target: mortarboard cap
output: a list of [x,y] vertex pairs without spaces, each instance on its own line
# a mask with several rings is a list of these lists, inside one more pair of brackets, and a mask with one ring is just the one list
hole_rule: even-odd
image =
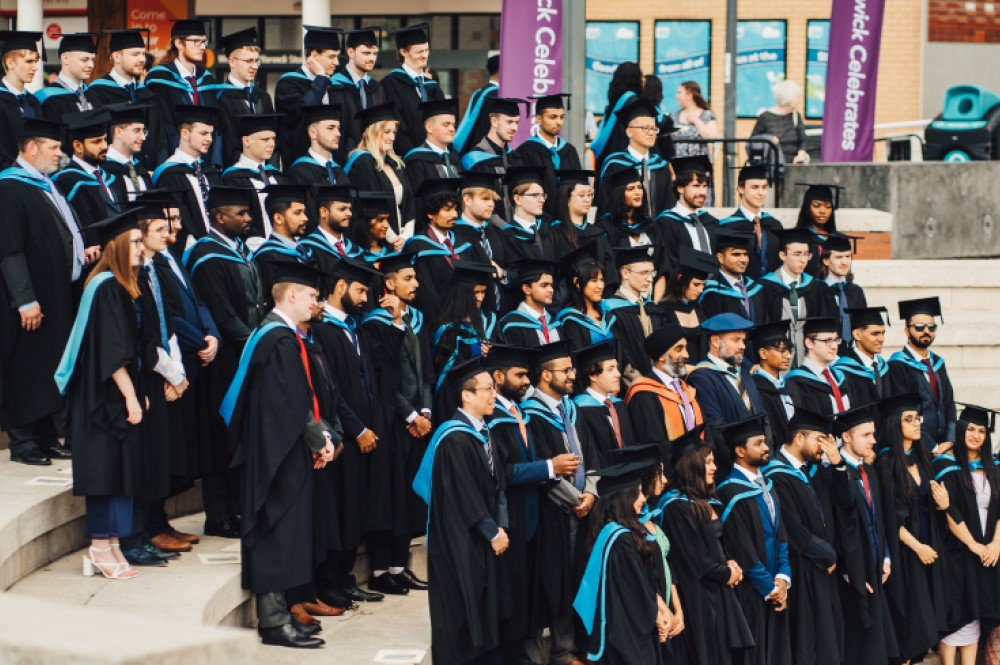
[[537,116],[548,109],[566,109],[570,108],[569,101],[572,95],[569,93],[558,93],[541,96],[530,96],[528,99],[535,101],[534,108],[534,112]]
[[699,328],[702,332],[710,334],[719,334],[743,331],[751,331],[755,327],[753,322],[741,316],[731,313],[722,313],[711,317],[701,322]]
[[251,196],[256,190],[250,188],[225,186],[220,185],[211,187],[206,202],[206,209],[210,211],[219,208],[231,206],[247,206],[250,204]]
[[756,349],[766,348],[774,343],[783,340],[790,343],[790,338],[789,334],[791,321],[787,319],[786,320],[776,321],[760,324],[756,326],[752,334],[753,344]]
[[379,36],[381,32],[381,27],[374,26],[370,26],[351,31],[346,33],[345,44],[345,49],[352,49],[361,46],[373,46],[377,48],[380,44]]
[[532,369],[536,370],[546,363],[559,358],[572,358],[572,353],[571,346],[568,340],[561,340],[542,345],[536,348],[531,360],[532,364]]
[[545,167],[534,165],[519,165],[508,168],[504,177],[504,184],[511,190],[519,185],[533,183],[542,185],[544,181]]
[[83,52],[95,54],[97,50],[97,39],[98,35],[95,33],[73,33],[69,34],[54,35],[61,37],[58,49],[58,55],[70,52]]
[[341,119],[341,107],[337,105],[311,105],[300,108],[300,117],[304,127],[317,122],[328,120],[335,120],[339,122]]
[[391,214],[395,204],[394,197],[390,194],[378,191],[360,191],[358,194],[358,201],[360,202],[361,214],[364,218],[371,219],[382,214]]
[[395,37],[396,49],[406,49],[419,44],[429,44],[429,32],[430,26],[426,23],[411,25],[390,31],[389,35]]
[[657,460],[642,460],[640,461],[618,463],[596,471],[594,475],[598,476],[597,491],[603,497],[614,492],[635,489],[640,486],[643,472],[654,464]]
[[315,200],[320,204],[326,204],[335,201],[349,203],[353,203],[354,198],[356,198],[358,191],[355,187],[349,185],[337,184],[313,184],[312,189]]
[[875,416],[872,408],[876,404],[864,404],[834,415],[835,432],[838,436],[859,426],[866,423],[874,423]]
[[576,353],[575,364],[578,368],[583,368],[617,358],[617,341],[613,338],[603,342],[583,348]]
[[486,172],[476,172],[468,171],[462,174],[461,190],[477,188],[489,189],[497,191],[501,177],[499,174]]
[[850,318],[852,329],[855,329],[871,325],[887,325],[888,317],[888,309],[880,305],[880,307],[852,308],[848,308],[845,310]]
[[702,449],[711,447],[703,438],[704,425],[699,425],[694,429],[687,432],[669,442],[671,466],[676,466],[683,457],[691,453]]
[[341,258],[335,265],[333,269],[333,274],[336,279],[343,279],[349,283],[356,282],[370,288],[372,281],[381,273],[368,265],[348,258]]
[[736,447],[745,446],[748,440],[754,437],[765,435],[765,416],[762,414],[757,414],[740,421],[726,424],[718,430],[720,432],[726,447],[729,451],[734,451]]
[[883,417],[907,411],[914,411],[920,413],[922,410],[922,401],[920,395],[914,392],[909,393],[899,394],[883,398],[878,404],[880,416]]
[[403,252],[391,254],[386,256],[380,260],[379,265],[381,272],[386,275],[408,268],[412,268],[418,255],[418,252],[404,250]]
[[529,103],[525,100],[517,98],[508,98],[494,97],[488,99],[488,112],[514,117],[521,117],[521,105]]
[[251,27],[222,37],[219,41],[219,49],[223,51],[228,55],[241,48],[252,46],[260,47],[260,43],[259,36],[256,27]]
[[531,359],[534,353],[534,349],[509,345],[493,344],[490,348],[490,350],[486,357],[486,364],[491,369],[505,369],[513,367],[517,367],[527,369],[531,368]]
[[525,258],[514,262],[518,283],[523,284],[531,283],[537,281],[544,275],[551,275],[554,279],[558,271],[558,265],[556,262],[543,259]]
[[326,276],[324,272],[311,265],[295,261],[283,261],[273,263],[273,284],[286,283],[297,284],[320,289]]
[[718,272],[719,268],[719,264],[717,260],[713,255],[685,246],[680,247],[678,262],[679,269],[676,274],[689,275],[694,278],[705,280],[711,274]]
[[280,203],[305,203],[307,199],[308,185],[300,184],[269,184],[261,191],[266,194],[265,203],[265,207]]
[[697,173],[707,177],[712,173],[712,163],[706,155],[692,155],[694,156],[680,157],[670,160],[670,163],[674,171],[676,178],[686,173]]
[[660,358],[683,339],[689,330],[677,323],[669,322],[654,331],[643,340],[643,349],[648,357],[654,361]]
[[146,41],[143,36],[143,33],[149,34],[149,29],[130,29],[126,30],[106,30],[102,33],[109,35],[108,47],[110,52],[114,52],[127,49],[140,48],[148,51],[148,46]]
[[465,260],[455,260],[451,263],[453,268],[452,277],[453,281],[459,283],[475,285],[488,285],[492,282],[496,269],[492,264]]
[[206,20],[200,19],[170,19],[173,23],[171,30],[171,40],[178,37],[197,36],[207,35]]
[[803,324],[803,335],[807,336],[828,333],[840,333],[842,329],[838,318],[830,317],[806,317],[798,320]]
[[833,434],[834,430],[834,423],[830,418],[822,414],[799,407],[796,407],[793,415],[789,422],[789,431],[793,433],[800,430],[820,432],[824,434]]
[[784,251],[788,244],[799,243],[809,245],[811,240],[809,230],[802,228],[788,228],[774,231],[778,238],[778,245],[779,251]]
[[67,124],[68,134],[71,140],[82,140],[106,136],[108,132],[108,127],[112,119],[111,113],[103,109],[85,111],[66,114],[63,117]]
[[360,126],[360,131],[363,132],[369,127],[378,122],[399,120],[398,115],[396,113],[395,104],[390,103],[380,104],[357,112],[355,117]]
[[183,124],[194,123],[200,123],[215,126],[218,114],[218,109],[214,107],[198,105],[176,105],[174,108],[175,122],[178,127]]
[[30,50],[41,53],[38,43],[42,38],[42,32],[3,30],[0,33],[0,41],[3,45],[0,48],[0,55],[16,50]]
[[812,183],[796,182],[796,186],[807,188],[803,197],[803,207],[810,201],[824,201],[832,204],[835,209],[839,207],[840,192],[847,188],[841,185],[824,183]]
[[661,462],[668,447],[667,442],[661,443],[646,443],[627,445],[621,448],[614,448],[608,451],[609,457],[619,463],[645,463],[647,468]]
[[428,198],[436,195],[447,194],[458,195],[461,178],[426,178],[420,185],[414,195],[419,198]]
[[98,241],[99,246],[104,247],[115,238],[119,235],[127,231],[138,228],[138,220],[150,217],[142,217],[140,208],[139,209],[128,210],[112,217],[100,221],[88,227],[88,233],[94,234]]
[[154,107],[150,104],[134,104],[124,103],[103,106],[104,110],[109,111],[111,115],[110,125],[120,125],[137,123],[146,124],[147,120],[147,112]]
[[466,381],[480,374],[490,372],[482,357],[478,356],[459,363],[455,365],[448,371],[446,379],[450,386],[454,388],[457,392]]
[[988,433],[995,430],[997,411],[992,409],[976,405],[959,402],[956,403],[964,407],[959,419],[971,424],[981,426],[986,428]]
[[342,30],[334,28],[315,26],[303,26],[306,31],[303,39],[304,51],[316,51],[333,50],[338,51],[342,50]]
[[489,76],[496,75],[499,71],[500,62],[500,58],[499,54],[495,54],[488,57],[486,61],[486,70]]
[[433,100],[422,102],[417,106],[424,121],[436,116],[447,115],[458,116],[458,108],[457,101],[453,99],[443,99],[439,100]]
[[281,114],[244,114],[233,116],[236,121],[237,129],[237,135],[242,138],[260,132],[277,132],[279,118],[284,116]]
[[823,249],[829,252],[857,252],[857,244],[860,237],[856,236],[852,236],[840,233],[831,233],[822,243]]
[[626,187],[630,184],[637,182],[642,182],[642,177],[640,171],[632,167],[626,166],[616,170],[605,177],[612,190],[622,187]]
[[738,184],[742,185],[748,180],[766,180],[770,183],[772,179],[771,176],[771,166],[765,163],[756,163],[754,164],[749,164],[739,168],[738,179]]
[[657,110],[651,101],[643,97],[636,97],[615,112],[618,122],[622,127],[626,127],[631,124],[634,119],[641,117],[648,117],[655,118],[659,115]]
[[755,239],[752,228],[749,224],[739,223],[729,223],[718,227],[715,233],[715,246],[716,252],[721,252],[725,249],[730,248],[750,250],[753,246]]
[[943,323],[939,297],[934,297],[924,298],[901,301],[898,302],[899,315],[902,320],[909,321],[913,316],[922,314],[934,317],[941,317]]
[[599,264],[597,249],[597,240],[590,240],[576,249],[565,254],[559,258],[559,263],[565,267],[569,275],[589,264]]
[[136,194],[136,198],[132,203],[136,205],[171,207],[178,207],[177,191],[169,189],[149,189]]
[[583,185],[590,186],[596,174],[594,170],[558,170],[554,172],[558,179],[559,185]]
[[626,266],[642,262],[651,262],[654,260],[655,250],[652,245],[639,245],[630,247],[618,247],[612,248],[615,256],[615,260],[616,268],[620,269]]

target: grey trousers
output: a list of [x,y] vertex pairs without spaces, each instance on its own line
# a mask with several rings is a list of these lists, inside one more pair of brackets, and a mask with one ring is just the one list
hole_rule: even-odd
[[272,628],[291,623],[291,616],[288,610],[284,594],[280,592],[271,592],[269,593],[260,593],[256,595],[256,611],[260,628]]

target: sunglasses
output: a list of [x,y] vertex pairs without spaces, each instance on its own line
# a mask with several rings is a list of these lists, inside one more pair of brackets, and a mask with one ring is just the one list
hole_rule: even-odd
[[911,324],[911,326],[915,331],[919,332],[923,332],[926,330],[930,332],[936,332],[938,325],[933,323],[928,324]]

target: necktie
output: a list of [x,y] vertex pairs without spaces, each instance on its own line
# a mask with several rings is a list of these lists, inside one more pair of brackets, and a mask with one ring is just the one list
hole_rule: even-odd
[[556,146],[550,146],[549,149],[551,159],[553,165],[553,169],[557,171],[560,170],[561,164],[561,158],[559,154],[558,150]]
[[133,192],[139,193],[138,192],[142,191],[141,183],[133,161],[130,160],[127,164],[129,179],[133,186]]
[[428,95],[425,86],[424,82],[425,78],[424,76],[417,76],[415,80],[417,81],[418,94],[422,102],[428,101]]
[[445,174],[447,178],[455,177],[456,175],[454,168],[451,162],[449,152],[446,150],[442,155],[443,160],[445,168]]
[[201,196],[201,200],[203,205],[207,202],[207,198],[209,191],[209,185],[202,168],[200,160],[195,160],[193,163],[194,174],[198,183]]
[[159,327],[161,339],[161,345],[165,350],[169,350],[169,338],[162,298],[162,292],[159,280],[154,267],[152,263],[148,263],[144,268],[148,276],[159,320]]
[[736,380],[736,388],[743,403],[749,415],[755,414],[755,409],[743,382],[740,371],[737,367],[733,366],[729,371],[730,376]]
[[681,411],[685,426],[686,432],[695,428],[695,416],[692,405],[679,380],[674,379],[671,385],[672,389],[677,393],[681,400],[682,406]]
[[642,297],[637,302],[640,323],[642,328],[644,337],[648,337],[652,332],[652,322],[646,311]]
[[641,176],[644,189],[644,200],[647,213],[650,217],[653,217],[652,210],[652,193],[650,185],[650,177],[647,158],[641,161]]
[[338,239],[334,244],[336,250],[341,256],[345,256],[346,252],[343,240]]
[[417,338],[411,324],[411,313],[409,311],[403,316],[405,331],[405,336],[404,343],[411,358],[416,363],[419,361],[418,354]]
[[[582,458],[576,436],[575,428],[572,422],[569,421],[564,404],[560,402],[557,408],[562,422],[569,450],[569,452]],[[578,467],[574,475],[574,485],[578,490],[582,490],[584,486],[585,476],[582,462]]]
[[934,370],[929,357],[921,359],[927,370],[928,380],[936,403],[940,399],[938,378]]
[[332,160],[328,160],[325,165],[326,170],[329,184],[333,185],[336,184],[336,178],[334,170],[334,163]]
[[108,188],[101,169],[97,168],[94,172],[94,176],[97,181],[101,191],[102,196],[106,203],[113,204],[115,201],[114,196]]
[[751,304],[748,295],[743,278],[742,277],[736,281],[737,288],[741,294],[743,306],[748,318],[752,320]]
[[367,109],[368,107],[368,101],[367,94],[365,86],[365,79],[361,79],[357,82],[357,86],[359,93],[360,105],[362,110]]
[[829,369],[824,369],[823,374],[824,378],[830,386],[836,405],[838,413],[844,412],[845,408],[841,391]]
[[617,412],[609,398],[605,398],[604,403],[608,409],[610,419],[618,448],[623,448],[623,443],[620,422]]
[[756,476],[753,481],[762,489],[764,500],[769,512],[772,523],[774,522],[776,512],[773,498],[768,491],[764,479],[760,476]]
[[349,336],[355,351],[360,357],[360,348],[356,331],[357,324],[353,317],[348,317],[344,320],[347,325]]
[[484,427],[480,432],[481,436],[485,439],[484,446],[487,461],[491,476],[495,474],[494,459],[488,429]]
[[21,111],[22,117],[27,118],[34,118],[35,114],[33,108],[26,102],[28,93],[26,92],[18,96],[18,101]]
[[81,85],[75,92],[77,99],[77,105],[80,111],[88,111],[93,109],[91,104],[84,94],[83,88]]
[[237,251],[245,261],[247,258],[247,252],[245,244],[241,237],[236,239]]
[[192,100],[192,104],[196,106],[201,106],[201,101],[200,94],[198,90],[197,80],[195,76],[184,77],[188,83],[191,89],[190,93]]
[[520,433],[526,449],[529,447],[529,440],[525,424],[515,404],[511,404],[508,410],[515,419],[517,420]]
[[123,86],[129,96],[129,103],[135,104],[137,100],[136,95],[136,83],[128,83]]
[[258,172],[262,182],[265,186],[272,184],[269,179],[266,172],[264,163],[258,165]]
[[458,258],[455,253],[453,245],[450,238],[446,235],[443,240],[443,244],[445,245],[448,250],[450,255],[449,257],[445,257],[449,267],[454,268],[452,260]]
[[698,239],[696,249],[702,252],[711,253],[711,247],[707,232],[701,222],[697,213],[693,213],[689,216],[690,222],[695,228],[697,239]]
[[868,475],[863,463],[857,467],[861,480],[864,491],[865,499],[867,504],[870,508],[872,504],[872,500]]
[[837,282],[835,286],[838,292],[837,296],[838,306],[841,324],[841,340],[851,340],[851,335],[850,318],[846,311],[846,301],[845,286],[844,282]]
[[546,319],[546,315],[544,313],[539,317],[539,321],[541,325],[543,338],[546,344],[551,342],[549,329],[547,325]]
[[249,109],[250,114],[255,114],[255,107],[253,99],[253,85],[249,85],[244,88],[246,99]]
[[71,275],[74,282],[81,276],[83,267],[85,263],[85,249],[83,237],[78,223],[71,207],[50,179],[45,179],[49,186],[48,193],[52,198],[63,222],[66,226],[71,235],[73,240],[74,258]]
[[300,356],[312,399],[312,407],[314,422],[320,422],[320,412],[318,400],[316,395],[311,377],[311,373],[307,350],[298,330],[296,330],[295,334],[300,350]]
[[759,216],[755,216],[753,220],[756,239],[757,254],[760,265],[761,274],[768,272],[767,267],[768,264],[766,252],[766,237],[763,232],[761,221]]
[[789,305],[790,303],[792,321],[796,323],[799,319],[799,295],[797,291],[798,281],[794,280],[789,285]]

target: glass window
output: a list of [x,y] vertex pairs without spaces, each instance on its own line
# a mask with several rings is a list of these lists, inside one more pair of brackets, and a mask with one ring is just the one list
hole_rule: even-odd
[[737,60],[736,64],[737,86],[737,116],[743,118],[753,118],[774,104],[771,87],[786,76],[786,20],[762,20],[760,21],[739,21],[737,28]]
[[301,52],[303,40],[303,31],[300,17],[282,17],[280,18],[269,18],[264,21],[264,36],[263,45],[265,51],[282,51]]
[[675,110],[674,92],[680,84],[686,81],[693,81],[699,84],[706,100],[710,99],[711,21],[664,20],[655,22],[654,57],[654,71],[663,84],[663,99],[660,109],[667,113]]
[[604,113],[608,102],[608,88],[614,72],[621,63],[628,62],[638,62],[639,54],[639,21],[616,22],[588,21],[586,27],[586,109],[600,116]]
[[829,20],[808,20],[807,25],[807,50],[805,90],[805,116],[810,119],[821,119],[823,115],[829,41]]

